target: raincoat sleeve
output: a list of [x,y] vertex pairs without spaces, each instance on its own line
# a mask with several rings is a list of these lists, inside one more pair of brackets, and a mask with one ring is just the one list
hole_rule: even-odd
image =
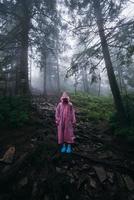
[[60,104],[58,104],[56,108],[55,116],[55,120],[56,124],[59,124],[60,118]]

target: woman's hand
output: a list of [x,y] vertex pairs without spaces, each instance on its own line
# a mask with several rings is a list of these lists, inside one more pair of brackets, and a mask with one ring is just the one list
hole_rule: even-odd
[[59,124],[59,122],[57,120],[56,123],[57,127]]

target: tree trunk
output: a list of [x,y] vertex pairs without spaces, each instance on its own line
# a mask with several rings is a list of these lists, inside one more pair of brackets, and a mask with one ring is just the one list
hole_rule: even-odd
[[74,85],[75,95],[77,92],[77,83],[78,85],[77,80],[77,76],[75,71],[75,81]]
[[[55,36],[56,38],[55,43],[56,41],[56,53],[55,54],[57,67],[56,70],[57,85],[57,91],[59,95],[61,91],[60,80],[60,75],[59,60],[59,50],[58,52],[59,46],[59,35],[58,32]],[[57,22],[55,23],[56,27],[56,29],[58,25]]]
[[20,62],[17,73],[18,73],[18,79],[17,94],[21,95],[25,95],[29,94],[29,90],[28,73],[28,54],[29,38],[30,20],[30,16],[28,4],[27,4],[26,0],[22,0],[24,1],[21,1],[21,20],[21,24],[20,41]]
[[89,92],[89,86],[87,74],[87,67],[85,65],[84,70],[85,81],[86,91],[88,94]]
[[44,72],[44,89],[43,87],[44,91],[44,95],[46,100],[47,100],[47,66],[46,57],[46,53],[45,51],[42,55],[42,61],[41,61],[43,65],[42,68],[43,66]]
[[118,62],[116,65],[117,73],[119,74],[117,75],[118,79],[117,78],[119,86],[119,87],[121,94],[123,93],[122,80],[122,74],[120,66],[118,68]]
[[98,31],[99,29],[99,34],[101,42],[102,50],[105,62],[106,67],[109,80],[110,85],[114,100],[116,109],[117,111],[118,117],[121,124],[127,123],[127,118],[123,104],[120,93],[119,89],[115,76],[113,68],[109,51],[108,46],[104,29],[103,18],[101,10],[100,3],[99,1],[94,1],[94,6],[95,16],[97,21]]
[[99,72],[99,87],[98,92],[98,96],[100,96],[101,88],[101,77]]
[[57,87],[58,93],[59,95],[61,90],[60,87],[60,80],[59,69],[59,65],[58,56],[58,52],[57,54],[57,59],[56,57],[57,63]]
[[84,92],[89,93],[89,88],[87,74],[87,70],[85,65],[82,69],[82,78],[83,82]]

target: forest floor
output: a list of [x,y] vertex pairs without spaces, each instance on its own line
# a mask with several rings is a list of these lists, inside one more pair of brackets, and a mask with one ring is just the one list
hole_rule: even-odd
[[43,98],[38,97],[33,99],[33,106],[32,123],[20,129],[14,130],[3,130],[1,134],[0,143],[0,151],[1,157],[9,146],[15,146],[16,150],[13,162],[11,164],[0,162],[0,200],[62,200],[70,199],[71,200],[106,200],[104,199],[113,200],[134,200],[134,149],[133,145],[113,136],[109,124],[105,121],[101,121],[98,123],[81,120],[81,114],[78,107],[76,113],[77,121],[77,125],[75,129],[76,139],[72,154],[61,154],[57,142],[56,129],[54,115],[55,102],[45,102]]

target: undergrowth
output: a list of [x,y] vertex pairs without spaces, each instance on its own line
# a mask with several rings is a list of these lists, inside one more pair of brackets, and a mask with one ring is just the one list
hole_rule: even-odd
[[96,122],[100,120],[109,120],[109,119],[113,113],[114,112],[114,108],[112,98],[108,97],[100,97],[92,96],[88,94],[80,93],[79,93],[75,95],[73,94],[71,95],[73,104],[77,107],[78,107],[79,111],[81,115],[81,119],[88,121],[89,120],[96,121]]
[[30,108],[31,108],[30,104],[30,100],[28,98],[22,97],[0,97],[0,127],[18,127],[22,126],[27,122],[28,122],[30,114]]
[[71,95],[73,104],[75,105],[78,110],[78,115],[81,121],[93,121],[97,123],[97,122],[105,120],[109,122],[109,126],[111,127],[111,131],[117,136],[123,137],[124,138],[128,140],[134,141],[134,94],[130,94],[127,96],[123,96],[123,101],[128,118],[129,122],[129,126],[124,126],[119,125],[119,121],[117,117],[116,110],[115,110],[112,97],[100,97],[92,96],[88,94],[82,93],[76,93],[78,94],[73,94]]

